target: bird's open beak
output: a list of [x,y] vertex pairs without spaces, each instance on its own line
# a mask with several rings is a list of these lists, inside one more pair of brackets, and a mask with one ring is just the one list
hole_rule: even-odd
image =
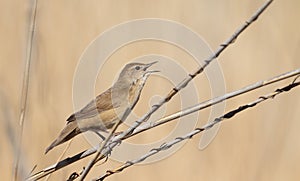
[[161,72],[157,70],[148,70],[147,72],[146,70],[154,64],[155,64],[159,61],[156,61],[152,62],[148,64],[147,63],[144,69],[146,71],[146,75],[147,74],[156,73],[157,72]]
[[159,70],[150,70],[146,72],[146,74],[150,74],[160,72]]
[[159,61],[155,61],[153,62],[152,62],[148,64],[146,64],[144,69],[145,71],[154,64],[158,62]]

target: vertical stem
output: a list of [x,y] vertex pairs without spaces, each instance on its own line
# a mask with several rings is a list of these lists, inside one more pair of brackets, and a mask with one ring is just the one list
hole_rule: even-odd
[[25,116],[26,111],[27,107],[28,90],[29,86],[29,77],[32,54],[32,51],[34,34],[36,18],[37,4],[37,0],[34,0],[33,9],[31,17],[31,22],[29,32],[29,37],[27,47],[25,65],[23,76],[23,82],[21,96],[21,104],[19,120],[20,130],[20,134],[18,143],[18,147],[15,164],[14,171],[14,180],[17,180],[20,158],[22,142],[23,133]]

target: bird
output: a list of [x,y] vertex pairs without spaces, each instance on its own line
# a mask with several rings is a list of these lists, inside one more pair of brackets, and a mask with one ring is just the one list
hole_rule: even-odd
[[101,133],[103,132],[108,133],[109,128],[110,130],[120,119],[123,123],[122,117],[124,120],[129,115],[125,115],[129,109],[130,113],[137,103],[140,97],[143,88],[150,74],[160,71],[154,70],[149,70],[147,69],[158,61],[156,61],[149,63],[129,63],[125,65],[114,84],[108,89],[102,93],[97,96],[84,107],[80,110],[74,113],[68,117],[67,122],[65,126],[59,134],[57,138],[46,148],[45,153],[46,154],[55,147],[69,140],[82,133],[87,131],[91,131],[97,134],[104,140],[105,138]]

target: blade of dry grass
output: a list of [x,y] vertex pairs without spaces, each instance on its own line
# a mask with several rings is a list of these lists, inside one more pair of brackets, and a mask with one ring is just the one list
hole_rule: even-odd
[[37,4],[37,0],[33,0],[33,9],[31,17],[30,26],[28,42],[27,47],[25,64],[23,76],[23,82],[21,94],[21,103],[19,120],[20,128],[20,134],[18,144],[18,148],[16,156],[14,171],[14,180],[18,180],[18,173],[19,165],[21,154],[21,150],[23,137],[23,133],[25,117],[26,112],[27,108],[27,103],[29,84],[29,80],[30,68],[32,57],[33,40],[34,36],[35,28],[36,24]]

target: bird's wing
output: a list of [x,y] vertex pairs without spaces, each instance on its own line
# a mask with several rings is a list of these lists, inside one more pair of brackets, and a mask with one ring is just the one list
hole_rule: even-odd
[[93,100],[89,103],[83,108],[79,111],[71,115],[67,120],[67,122],[71,122],[77,120],[85,119],[90,118],[95,116],[101,112],[116,108],[120,106],[121,105],[117,102],[114,102],[114,105],[112,105],[111,90],[112,89],[108,89],[108,90],[97,96],[96,99]]

